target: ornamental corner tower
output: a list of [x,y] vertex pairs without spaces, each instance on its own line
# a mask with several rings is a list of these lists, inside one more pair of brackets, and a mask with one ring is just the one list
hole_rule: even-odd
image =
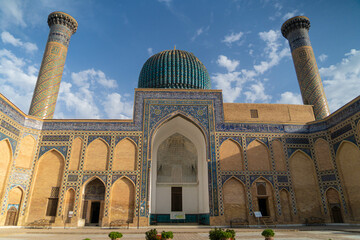
[[48,24],[50,28],[48,39],[42,61],[32,100],[29,112],[29,115],[35,116],[44,119],[52,119],[54,114],[57,99],[67,53],[69,42],[72,35],[76,32],[78,25],[77,21],[71,16],[62,12],[54,12],[48,15]]
[[308,18],[304,16],[297,16],[287,20],[282,26],[281,29],[282,34],[289,42],[290,47],[295,68],[304,105],[313,105],[314,113],[316,120],[320,120],[328,116],[330,113],[327,101],[321,79],[314,54],[311,44],[308,32],[310,27],[310,22]]

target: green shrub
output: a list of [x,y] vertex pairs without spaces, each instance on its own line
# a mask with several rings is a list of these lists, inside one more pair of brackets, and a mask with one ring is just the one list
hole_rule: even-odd
[[157,232],[157,230],[156,229],[152,229],[150,230],[146,232],[145,231],[146,239],[147,240],[156,240]]
[[122,233],[118,232],[110,232],[108,235],[110,239],[113,239],[122,238],[123,234],[122,236]]
[[230,229],[226,229],[226,232],[231,233],[230,239],[231,238],[235,240],[235,236],[236,234],[234,230]]
[[92,240],[89,238],[84,238],[86,239],[82,239],[85,240]]
[[168,232],[163,231],[161,234],[161,237],[164,239],[173,239],[173,232],[170,231]]
[[266,229],[262,232],[262,236],[267,237],[274,237],[275,235],[274,231],[271,229]]
[[217,228],[210,230],[209,235],[209,239],[212,240],[221,240],[229,238],[231,238],[235,239],[235,231],[233,230],[227,229],[226,231],[220,228]]

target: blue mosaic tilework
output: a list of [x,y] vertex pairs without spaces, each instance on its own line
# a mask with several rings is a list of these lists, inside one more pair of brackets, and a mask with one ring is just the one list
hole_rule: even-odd
[[0,132],[0,141],[6,139],[8,139],[10,143],[12,150],[12,154],[14,155],[16,151],[17,143],[17,141],[10,137]]
[[221,136],[223,137],[219,137],[219,145],[220,147],[222,143],[227,140],[230,139],[236,142],[241,146],[242,144],[242,138],[239,136]]
[[261,137],[257,138],[253,137],[247,137],[246,140],[246,146],[248,146],[252,141],[257,140],[263,143],[269,148],[269,142],[267,137]]
[[46,135],[42,136],[42,141],[69,141],[70,136],[62,135]]
[[88,174],[84,174],[82,179],[82,183],[84,183],[89,179],[93,177],[97,177],[102,180],[103,180],[103,181],[105,184],[106,187],[107,177],[106,175]]
[[288,186],[279,186],[279,192],[283,189],[287,190],[290,194],[290,187]]
[[246,176],[244,175],[222,175],[221,178],[222,185],[229,179],[233,177],[237,178],[240,181],[245,185],[246,185]]
[[135,91],[134,118],[133,122],[98,122],[94,121],[84,122],[54,122],[48,121],[43,123],[43,130],[74,130],[97,131],[138,131],[142,129],[143,105],[143,100],[152,98],[161,99],[190,99],[213,100],[214,102],[215,126],[217,131],[232,132],[249,132],[284,133],[312,133],[326,130],[332,127],[351,116],[359,112],[360,112],[360,98],[325,121],[307,125],[272,124],[244,123],[224,123],[223,120],[222,99],[221,92],[191,92],[153,91]]
[[355,136],[353,135],[348,137],[344,139],[343,139],[340,141],[334,144],[333,143],[334,152],[336,153],[340,145],[344,140],[347,141],[354,143],[355,145],[357,144],[356,141]]
[[272,175],[251,175],[250,178],[250,185],[259,178],[262,177],[266,179],[273,185],[274,183],[274,179]]
[[109,146],[111,146],[111,136],[102,136],[94,135],[90,135],[89,137],[88,135],[88,140],[87,144],[89,145],[90,143],[98,138],[100,138],[104,140],[104,141],[108,143]]
[[76,182],[78,179],[78,175],[73,175],[69,174],[68,176],[68,180],[67,178],[68,182]]
[[39,158],[45,153],[53,149],[55,149],[59,151],[64,157],[65,159],[67,155],[68,146],[41,146],[40,149],[38,158]]
[[281,175],[277,176],[277,181],[280,183],[287,183],[288,181],[288,176],[284,176]]
[[351,124],[348,124],[343,127],[337,130],[330,135],[332,139],[334,139],[347,132],[351,130],[352,130],[352,128]]
[[322,175],[321,178],[322,181],[336,181],[336,177],[335,174],[330,174],[328,175]]
[[122,140],[125,138],[129,138],[130,139],[136,143],[137,146],[139,141],[139,140],[138,136],[117,136],[115,140],[115,145],[116,145]]
[[309,144],[309,142],[308,138],[286,138],[286,143],[291,144]]
[[137,176],[132,174],[127,174],[123,175],[113,175],[111,181],[112,181],[111,184],[113,184],[120,178],[125,176],[126,177],[134,183],[135,186],[136,184]]
[[13,207],[15,207],[18,211],[19,207],[19,204],[8,204],[7,209],[7,210]]
[[0,96],[0,111],[18,123],[23,125],[25,119],[23,115],[21,114],[15,109],[7,103],[4,99],[4,97]]
[[287,151],[289,158],[296,150],[300,150],[305,153],[311,158],[312,158],[312,155],[310,150],[306,148],[288,148]]
[[7,122],[3,120],[2,119],[0,127],[2,127],[12,133],[16,135],[17,137],[20,133],[20,130],[13,126]]

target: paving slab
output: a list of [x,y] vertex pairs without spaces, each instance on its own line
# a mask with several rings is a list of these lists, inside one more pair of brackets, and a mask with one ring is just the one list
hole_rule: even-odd
[[[123,229],[93,228],[67,228],[37,229],[15,228],[8,228],[2,227],[0,230],[0,240],[29,240],[33,239],[40,240],[57,240],[61,239],[68,240],[82,240],[89,237],[92,240],[108,240],[108,233],[112,231],[118,231],[123,233],[123,237],[122,240],[130,239],[131,240],[145,240],[145,232],[152,228],[145,228],[135,229],[137,228]],[[276,234],[274,239],[287,240],[360,240],[360,226],[317,226],[319,227],[275,228],[274,230]],[[210,227],[188,226],[190,227],[166,226],[155,226],[159,233],[163,230],[174,232],[174,240],[207,240]],[[265,239],[261,235],[263,228],[236,228],[236,239],[241,240],[261,240]]]

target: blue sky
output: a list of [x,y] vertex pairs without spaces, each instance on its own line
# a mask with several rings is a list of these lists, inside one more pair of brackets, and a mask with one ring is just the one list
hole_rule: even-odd
[[73,16],[79,23],[78,31],[71,39],[55,114],[55,118],[132,118],[134,90],[137,86],[138,77],[142,66],[151,55],[164,50],[176,48],[194,53],[205,65],[210,75],[213,89],[223,89],[224,102],[302,104],[300,92],[288,44],[285,38],[281,37],[280,28],[284,21],[293,16],[302,15],[309,17],[311,22],[310,37],[332,113],[360,94],[360,0],[305,0],[301,1],[287,0],[163,0],[108,0],[104,1],[86,0],[37,0],[0,0],[0,92],[27,114],[49,31],[46,21],[48,14],[54,11],[63,11]]

